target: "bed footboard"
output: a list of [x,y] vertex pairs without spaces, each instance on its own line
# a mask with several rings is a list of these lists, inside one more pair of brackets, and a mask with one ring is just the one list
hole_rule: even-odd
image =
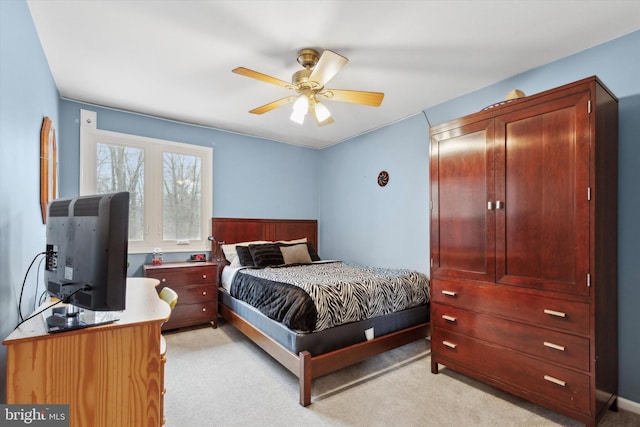
[[313,357],[309,352],[304,351],[297,355],[289,351],[280,344],[259,330],[227,307],[221,304],[219,311],[221,316],[269,354],[291,372],[299,378],[299,403],[303,406],[308,406],[311,402],[311,386],[314,379],[367,359],[390,350],[429,336],[430,330],[428,322],[417,325],[363,342]]

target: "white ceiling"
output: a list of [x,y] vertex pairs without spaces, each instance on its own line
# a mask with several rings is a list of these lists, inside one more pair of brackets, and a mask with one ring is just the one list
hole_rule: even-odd
[[[60,95],[65,98],[246,134],[303,146],[323,148],[413,115],[431,106],[631,32],[640,28],[640,0],[439,1],[259,0],[212,1],[198,0],[129,1],[27,0]],[[336,122],[319,128],[309,116],[302,126],[289,121],[291,105],[257,116],[247,111],[290,94],[288,89],[231,73],[231,69],[242,66],[285,80],[302,67],[295,62],[299,48],[331,49],[351,60],[326,86],[330,88],[385,92],[385,98],[380,108],[326,101]]]

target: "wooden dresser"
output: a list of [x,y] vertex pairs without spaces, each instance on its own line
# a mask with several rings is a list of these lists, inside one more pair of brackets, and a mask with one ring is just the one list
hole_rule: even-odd
[[172,312],[171,319],[163,325],[162,331],[188,326],[197,325],[209,322],[213,327],[217,327],[218,306],[218,262],[174,262],[157,265],[144,265],[144,276],[160,280],[159,291],[166,286],[172,288],[178,295],[178,302]]
[[157,427],[163,424],[164,363],[162,354],[161,325],[171,314],[169,306],[158,297],[155,287],[155,281],[128,279],[127,286],[126,309],[116,323],[54,334],[46,333],[43,315],[38,315],[22,324],[2,342],[7,348],[7,364],[6,395],[8,404],[69,404],[70,427],[85,427],[140,426]]
[[431,128],[430,158],[431,194],[432,373],[438,373],[438,363],[593,426],[609,407],[616,409],[618,372],[617,361],[617,99],[594,77],[531,96],[516,100]]

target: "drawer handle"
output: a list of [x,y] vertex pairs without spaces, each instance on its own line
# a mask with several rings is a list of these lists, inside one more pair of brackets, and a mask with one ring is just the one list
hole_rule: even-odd
[[166,282],[166,278],[162,278],[161,280],[163,283]]
[[202,279],[206,279],[207,277],[206,273],[205,275],[204,273],[202,276]]
[[207,311],[206,307],[203,307],[202,310],[202,312],[206,312]]
[[454,349],[458,346],[455,344],[450,342],[445,340],[445,341],[441,342],[444,343],[442,344],[450,348]]
[[566,313],[548,309],[544,309],[544,313],[550,315],[558,317],[566,318]]
[[561,351],[565,351],[565,346],[558,345],[550,342],[544,342],[543,345],[550,348]]
[[453,291],[443,290],[442,289],[442,294],[446,295],[447,296],[456,296],[457,294],[457,293]]
[[548,375],[544,375],[544,378],[545,380],[561,386],[564,387],[566,386],[566,382],[556,378]]
[[456,322],[457,318],[452,316],[446,315],[442,315],[441,317],[445,320],[449,321],[450,322]]
[[207,292],[206,291],[202,291],[202,295],[205,296],[207,295]]

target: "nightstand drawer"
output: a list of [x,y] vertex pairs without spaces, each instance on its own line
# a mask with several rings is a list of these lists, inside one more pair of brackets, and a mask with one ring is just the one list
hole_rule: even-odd
[[[178,286],[174,289],[178,295],[178,303],[180,304],[203,303],[217,301],[217,287],[210,285],[188,285],[184,286]],[[159,285],[160,288],[163,285]]]
[[160,268],[147,271],[147,276],[159,279],[160,281],[160,286],[172,286],[190,284],[213,284],[217,285],[217,267],[213,266],[192,266],[194,267],[182,268],[168,268],[164,269]]
[[446,305],[432,304],[431,309],[431,320],[434,326],[494,343],[522,352],[589,372],[589,340],[582,337],[511,320],[473,312]]
[[506,289],[506,286],[491,284],[477,284],[473,282],[449,281],[435,279],[431,281],[432,287],[431,297],[433,302],[440,303],[477,312],[482,312],[502,317],[515,319],[545,327],[560,329],[584,335],[589,335],[589,304]]
[[169,321],[163,325],[163,330],[175,329],[180,327],[200,324],[215,321],[217,316],[217,300],[215,301],[196,304],[178,304],[172,311],[171,316]]

